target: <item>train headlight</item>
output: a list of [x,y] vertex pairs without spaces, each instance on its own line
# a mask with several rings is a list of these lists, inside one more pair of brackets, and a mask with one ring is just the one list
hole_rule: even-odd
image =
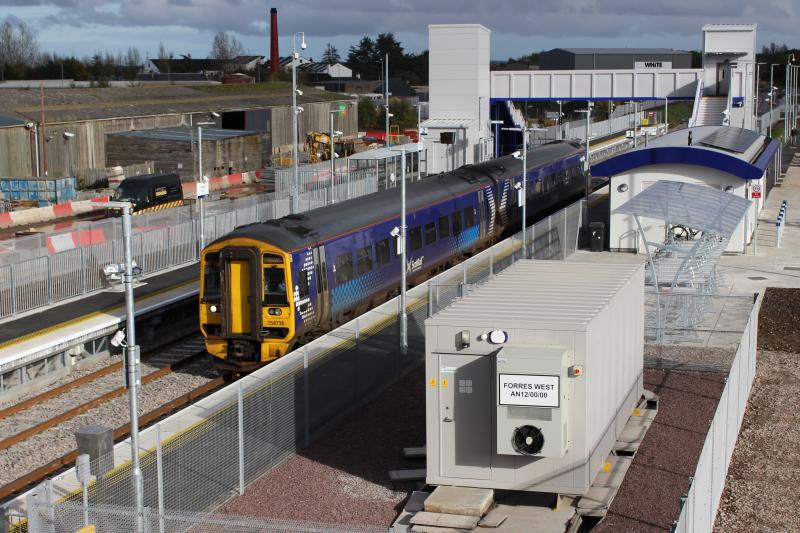
[[279,316],[283,313],[282,312],[280,308],[272,308],[268,309],[268,314],[272,316]]
[[209,308],[210,312],[215,313],[218,311],[218,307],[215,305],[211,305]]

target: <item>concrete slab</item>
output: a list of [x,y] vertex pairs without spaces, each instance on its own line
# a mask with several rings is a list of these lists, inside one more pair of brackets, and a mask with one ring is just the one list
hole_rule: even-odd
[[414,525],[411,530],[416,533],[466,533],[472,531],[468,529],[460,529],[444,527],[433,526],[419,525]]
[[433,513],[442,513],[480,517],[487,513],[494,503],[494,491],[490,489],[484,489],[464,487],[444,486],[438,486],[425,501],[424,505],[425,511]]
[[411,520],[412,524],[417,525],[434,526],[448,528],[472,530],[477,526],[480,518],[476,516],[461,515],[438,513],[434,513],[422,511],[416,514]]
[[407,447],[403,448],[403,453],[404,457],[409,458],[426,458],[426,446],[420,446],[418,447]]
[[413,491],[411,495],[406,503],[404,507],[404,511],[411,513],[416,513],[424,509],[424,504],[425,500],[429,497],[430,493],[426,492],[418,491]]
[[621,484],[633,460],[633,457],[614,456],[610,456],[607,461],[609,466],[608,471],[601,470],[597,475],[592,485],[597,487],[618,488]]
[[583,516],[601,517],[605,515],[610,505],[617,493],[618,487],[596,487],[592,486],[589,490],[578,502],[577,507],[577,513]]
[[406,481],[424,480],[426,476],[426,469],[407,469],[405,470],[390,470],[388,473],[390,480],[395,482]]
[[508,519],[508,515],[496,508],[489,511],[478,523],[478,527],[485,528],[498,528]]

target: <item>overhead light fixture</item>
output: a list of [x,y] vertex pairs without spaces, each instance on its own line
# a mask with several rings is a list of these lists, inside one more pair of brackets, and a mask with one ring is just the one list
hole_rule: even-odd
[[62,134],[65,139],[69,139],[75,137],[75,134],[70,132],[63,132],[63,134]]
[[521,152],[518,150],[511,154],[512,157],[516,159],[520,159],[521,157]]
[[304,112],[304,108],[300,106],[297,106],[296,109],[296,113],[298,114]]
[[211,115],[215,118],[219,118],[220,116],[220,114],[216,112],[211,112]]

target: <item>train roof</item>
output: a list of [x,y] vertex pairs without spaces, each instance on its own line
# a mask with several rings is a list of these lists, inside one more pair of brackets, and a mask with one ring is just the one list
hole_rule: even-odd
[[[233,237],[248,238],[272,244],[286,251],[300,249],[375,223],[400,215],[401,191],[399,186],[349,200],[274,220],[240,226],[214,243]],[[407,212],[412,212],[427,205],[463,195],[475,189],[493,183],[492,179],[500,179],[519,174],[519,161],[509,156],[486,162],[462,167],[454,171],[433,176],[407,184]],[[566,142],[548,143],[528,152],[528,167],[539,166],[577,154],[579,150],[576,145]]]

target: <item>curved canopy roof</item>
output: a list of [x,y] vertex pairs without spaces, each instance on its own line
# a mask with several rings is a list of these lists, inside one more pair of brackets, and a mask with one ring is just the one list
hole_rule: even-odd
[[[653,141],[646,147],[642,147],[626,152],[591,166],[592,175],[598,177],[610,177],[644,166],[666,164],[681,164],[701,166],[718,170],[746,180],[760,179],[779,147],[779,142],[762,135],[748,135],[751,131],[729,127],[699,127],[671,133]],[[746,146],[722,146],[714,144],[704,144],[705,140],[723,131],[734,134],[727,137],[747,139]],[[693,144],[688,146],[688,136],[690,132],[693,136]]]
[[674,224],[679,224],[730,239],[752,202],[748,200],[709,186],[664,180],[660,180],[635,196],[630,200],[614,210],[612,214],[623,214],[659,219]]

